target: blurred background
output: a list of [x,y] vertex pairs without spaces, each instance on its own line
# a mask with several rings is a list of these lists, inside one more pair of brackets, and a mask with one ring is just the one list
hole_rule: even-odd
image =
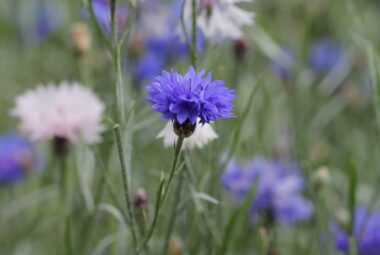
[[[223,189],[220,178],[224,169],[220,163],[221,157],[230,151],[241,165],[258,155],[270,158],[284,158],[297,161],[306,180],[305,196],[314,202],[314,217],[294,226],[277,226],[276,248],[269,254],[338,254],[333,245],[326,245],[328,253],[322,248],[325,238],[334,243],[329,224],[349,211],[351,169],[356,171],[356,204],[377,208],[380,185],[379,134],[376,122],[376,96],[373,91],[379,70],[376,53],[380,42],[380,2],[376,0],[314,0],[256,0],[252,2],[243,2],[238,6],[255,13],[255,25],[243,27],[244,36],[216,45],[200,38],[198,53],[198,68],[213,72],[213,78],[226,80],[226,86],[236,90],[234,113],[237,118],[219,121],[214,127],[220,138],[203,148],[191,151],[187,156],[193,168],[198,185],[197,195],[185,192],[181,204],[183,212],[176,225],[169,250],[169,254],[260,254],[258,247],[265,235],[262,226],[226,228],[237,206],[234,198]],[[98,36],[84,4],[78,0],[2,0],[0,4],[0,133],[16,132],[18,123],[9,113],[16,96],[39,85],[64,81],[79,81],[94,90],[106,105],[106,115],[112,118],[115,114],[115,78],[112,56]],[[164,20],[179,26],[178,3],[166,1],[151,4],[147,1],[136,8],[134,28],[128,41],[122,49],[122,70],[128,105],[135,104],[133,118],[128,124],[126,138],[131,157],[128,161],[132,170],[132,189],[145,188],[148,198],[148,215],[152,215],[161,172],[169,168],[173,153],[172,148],[165,148],[156,136],[166,123],[158,114],[150,110],[145,88],[162,69],[169,70],[174,67],[183,74],[190,65],[188,48],[177,38],[173,40],[174,28],[164,33],[159,24]],[[119,211],[124,205],[120,170],[112,129],[108,128],[103,134],[103,142],[89,148],[80,144],[74,147],[70,157],[70,192],[74,254],[127,254],[129,234]],[[57,198],[57,166],[53,164],[49,144],[36,144],[36,150],[40,157],[37,169],[16,182],[0,184],[0,254],[67,254],[58,232],[60,203]],[[148,254],[157,254],[154,247],[160,247],[170,217],[169,213],[163,213]],[[214,229],[222,237],[230,238],[229,249],[221,253],[210,239],[209,229]],[[320,189],[313,186],[313,178],[321,167],[327,169],[329,182]],[[128,11],[121,8],[117,18],[118,26],[126,26]],[[118,5],[128,9],[129,1],[119,0]],[[41,178],[50,175],[50,181],[41,184]],[[169,206],[175,200],[171,196]]]

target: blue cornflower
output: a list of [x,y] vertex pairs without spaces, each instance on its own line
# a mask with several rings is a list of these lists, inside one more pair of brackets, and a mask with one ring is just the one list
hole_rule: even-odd
[[[138,85],[146,85],[152,82],[155,76],[159,75],[162,70],[188,57],[189,53],[188,43],[183,40],[182,36],[177,33],[178,25],[180,21],[182,5],[177,1],[163,5],[159,5],[156,1],[147,0],[139,6],[139,13],[138,18],[135,24],[136,28],[136,33],[132,39],[132,46],[128,56],[127,55],[128,70],[132,70],[134,82]],[[198,51],[202,53],[204,46],[204,39],[199,29],[197,40]]]
[[26,1],[22,8],[17,8],[12,12],[8,16],[15,24],[19,33],[20,42],[25,43],[29,45],[33,45],[41,42],[46,39],[54,33],[54,31],[58,29],[59,25],[63,22],[64,18],[63,13],[58,4],[47,0],[29,0],[31,1]]
[[275,220],[283,224],[290,224],[307,219],[313,214],[313,205],[303,197],[302,193],[304,186],[304,182],[299,172],[298,166],[293,163],[288,163],[280,160],[261,158],[263,157],[255,157],[242,168],[235,160],[231,160],[228,164],[226,169],[222,176],[222,183],[225,189],[234,195],[238,201],[242,201],[250,190],[253,184],[257,181],[256,192],[251,207],[251,215],[253,219],[260,213],[265,213],[266,219],[271,221]]
[[39,160],[37,156],[31,143],[19,135],[14,133],[6,134],[0,136],[0,184],[12,183],[20,179],[30,170],[38,166]]
[[163,71],[161,75],[156,77],[154,81],[147,89],[150,96],[148,100],[154,110],[162,113],[162,119],[175,121],[181,125],[188,121],[192,126],[196,124],[197,118],[200,118],[200,123],[209,123],[221,118],[228,118],[232,117],[232,102],[235,97],[234,91],[224,86],[224,81],[220,80],[211,80],[212,76],[211,72],[204,78],[205,73],[204,69],[197,74],[192,66],[184,76],[177,73],[174,69],[170,72]]
[[339,62],[344,61],[345,57],[345,50],[339,45],[333,41],[328,39],[324,39],[315,42],[309,50],[309,54],[308,63],[312,70],[317,73],[326,73],[332,70]]
[[143,83],[145,81],[150,80],[158,74],[159,74],[161,70],[165,67],[165,58],[162,57],[154,52],[148,52],[145,53],[142,57],[132,62],[134,70],[133,71],[133,77],[135,82],[139,84]]
[[[109,0],[92,0],[92,2],[93,10],[97,20],[101,26],[105,31],[108,35],[111,31],[111,22],[110,5]],[[125,5],[121,5],[116,7],[115,20],[116,24],[116,28],[118,32],[122,32],[126,25],[128,12],[127,13],[127,8]]]
[[[380,248],[380,212],[378,211],[370,213],[362,206],[358,206],[355,210],[354,221],[354,234],[357,244],[357,248],[360,255],[378,255]],[[349,254],[349,236],[346,231],[335,227],[336,248],[340,251]]]
[[49,35],[56,28],[58,23],[57,18],[57,17],[51,14],[52,8],[49,8],[44,2],[44,1],[39,0],[37,3],[37,8],[36,13],[37,11],[36,24],[36,34],[38,39],[41,40]]
[[279,59],[271,59],[270,62],[270,66],[274,72],[284,80],[288,80],[292,76],[295,66],[296,62],[296,58],[294,52],[291,48],[287,47],[284,47],[281,52],[282,53]]

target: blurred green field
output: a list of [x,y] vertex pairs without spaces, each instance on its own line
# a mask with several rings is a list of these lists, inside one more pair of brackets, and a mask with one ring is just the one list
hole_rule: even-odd
[[[239,61],[234,56],[233,41],[218,45],[206,44],[204,52],[198,54],[198,68],[213,72],[215,78],[225,80],[227,86],[236,90],[233,119],[217,121],[213,126],[220,137],[204,148],[186,151],[185,155],[194,176],[176,176],[152,238],[141,254],[160,254],[165,239],[173,205],[177,203],[176,224],[168,254],[271,254],[288,255],[305,254],[339,254],[334,247],[334,238],[330,230],[330,223],[342,208],[350,209],[350,185],[351,169],[356,171],[355,203],[377,209],[380,183],[379,134],[376,111],[380,106],[373,88],[380,85],[380,58],[378,52],[380,41],[380,2],[376,0],[314,0],[257,0],[241,4],[244,9],[255,12],[255,24],[243,28],[248,47],[244,60]],[[72,145],[67,161],[68,197],[64,204],[59,196],[59,164],[52,154],[49,143],[37,143],[38,150],[43,156],[43,169],[12,185],[0,186],[0,254],[8,255],[79,254],[132,254],[130,231],[122,212],[126,212],[121,170],[112,125],[105,119],[107,129],[102,135],[102,143],[90,146],[80,144]],[[56,12],[52,13],[60,22],[51,34],[41,40],[30,39],[37,13],[31,0],[2,0],[0,4],[0,133],[17,130],[18,121],[9,114],[16,96],[40,84],[64,81],[79,81],[94,90],[106,106],[105,115],[116,122],[117,110],[115,88],[115,73],[111,56],[99,38],[90,19],[84,18],[82,1],[66,0],[47,0]],[[314,214],[311,219],[291,226],[275,225],[276,248],[266,253],[260,249],[267,242],[262,226],[246,224],[246,213],[222,187],[220,177],[223,171],[220,159],[229,151],[240,162],[247,161],[256,155],[285,157],[298,160],[307,183],[305,194],[314,204]],[[123,65],[122,71],[126,102],[127,122],[122,124],[126,163],[131,172],[131,189],[133,193],[139,188],[144,188],[148,196],[148,223],[153,217],[157,192],[162,174],[168,175],[174,152],[174,148],[165,148],[156,136],[166,123],[147,103],[145,87],[134,87],[131,70]],[[309,50],[315,41],[328,38],[345,48],[347,59],[342,65],[323,74],[314,73],[308,64]],[[88,25],[91,37],[91,48],[80,58],[73,54],[71,27],[80,20]],[[283,79],[272,69],[271,62],[276,62],[282,47],[290,47],[296,56],[291,78]],[[317,190],[313,184],[314,172],[323,165],[329,169],[329,182]],[[188,57],[177,62],[174,67],[183,74],[191,64]],[[61,218],[61,212],[69,209],[71,217],[66,222]],[[126,59],[130,44],[125,43],[121,58]],[[127,4],[128,0],[118,0],[119,4]],[[181,199],[178,203],[175,196],[180,192]]]

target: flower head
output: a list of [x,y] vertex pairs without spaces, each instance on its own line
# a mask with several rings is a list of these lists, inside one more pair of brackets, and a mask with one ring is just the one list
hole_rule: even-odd
[[222,181],[224,188],[235,196],[238,200],[242,200],[250,190],[254,182],[258,181],[255,196],[251,208],[252,217],[256,217],[259,212],[264,212],[270,220],[275,220],[284,224],[291,224],[309,218],[313,211],[313,205],[308,201],[304,199],[302,195],[303,185],[303,180],[299,173],[298,167],[294,164],[285,162],[278,160],[256,157],[243,167],[240,167],[234,159],[228,163],[227,168],[223,174]]
[[65,18],[62,8],[58,3],[54,1],[42,0],[30,0],[22,3],[22,8],[18,8],[17,12],[19,12],[18,16],[11,12],[7,13],[8,19],[12,22],[14,22],[17,27],[18,35],[21,42],[30,45],[35,45],[49,38],[60,26],[64,22]]
[[[355,210],[354,221],[354,236],[357,243],[357,247],[359,255],[377,255],[380,248],[380,212],[378,211],[371,213],[366,210],[364,206],[358,206]],[[339,228],[334,229],[335,234],[336,248],[340,251],[348,254],[349,250],[349,235],[343,230]]]
[[24,138],[19,135],[15,133],[6,134],[0,135],[0,184],[5,184],[12,183],[20,179],[25,176],[28,172],[39,165],[39,159],[37,156],[31,143]]
[[[218,136],[214,130],[211,125],[207,123],[203,125],[196,125],[194,133],[189,137],[184,140],[183,144],[183,148],[191,150],[196,147],[201,149],[210,142],[218,138]],[[163,142],[165,147],[173,147],[178,137],[174,131],[172,122],[168,122],[164,128],[157,136],[157,138],[163,138]]]
[[[111,31],[111,16],[110,5],[109,0],[92,0],[92,4],[94,13],[97,20],[104,30],[109,34]],[[116,29],[118,32],[122,32],[126,25],[128,12],[127,11],[127,7],[123,5],[121,5],[116,7],[115,16]]]
[[228,118],[232,117],[232,100],[235,98],[234,91],[229,89],[224,86],[224,81],[220,80],[211,80],[212,75],[210,72],[204,79],[205,71],[203,70],[198,73],[191,67],[185,75],[181,75],[173,70],[170,72],[163,71],[161,76],[156,77],[155,81],[146,89],[150,96],[148,100],[154,110],[162,113],[163,119],[176,121],[181,125],[188,122],[195,126],[198,117],[202,124],[215,121],[220,118]]
[[[132,40],[131,50],[130,50],[127,61],[127,68],[132,71],[135,85],[146,85],[152,82],[155,76],[160,74],[161,70],[165,69],[166,66],[174,64],[187,57],[189,52],[188,46],[177,33],[173,33],[179,23],[180,17],[181,7],[179,3],[159,5],[156,1],[144,1],[139,8],[140,15],[135,24],[136,32]],[[199,41],[202,38],[198,37]]]
[[326,39],[320,40],[315,42],[311,47],[309,51],[309,56],[308,63],[312,70],[317,73],[326,73],[330,71],[340,62],[345,60],[345,52],[343,48],[333,41]]
[[100,141],[100,132],[104,129],[101,123],[104,106],[97,96],[89,89],[77,83],[72,84],[64,82],[57,86],[50,84],[46,86],[38,86],[36,89],[27,91],[16,98],[16,106],[11,110],[11,115],[20,119],[20,130],[31,139],[37,141],[44,141],[53,138],[62,138],[72,142],[82,139],[85,143],[90,144]]
[[[243,32],[241,31],[240,27],[244,25],[252,25],[254,14],[244,10],[236,6],[237,3],[242,2],[242,0],[203,0],[199,2],[197,12],[197,22],[199,27],[207,38],[213,42],[220,42],[227,39],[232,40],[240,38],[243,36]],[[191,14],[192,12],[191,1],[186,1],[184,9],[186,27],[190,32],[191,28]]]

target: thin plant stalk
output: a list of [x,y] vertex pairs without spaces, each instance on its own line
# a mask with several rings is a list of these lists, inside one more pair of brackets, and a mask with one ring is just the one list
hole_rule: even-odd
[[170,239],[175,225],[177,213],[176,213],[179,206],[178,202],[181,196],[183,183],[183,179],[184,177],[183,172],[181,172],[175,193],[174,203],[173,203],[171,212],[170,213],[169,223],[167,228],[165,237],[164,246],[162,253],[163,255],[167,254],[167,252],[169,245]]
[[192,4],[191,9],[192,27],[192,37],[191,58],[191,63],[193,66],[195,70],[197,66],[197,28],[196,9],[196,0],[190,0],[192,1],[191,4]]
[[61,219],[62,226],[63,242],[65,245],[65,249],[64,247],[65,254],[72,254],[71,229],[71,214],[69,208],[67,192],[67,184],[68,186],[67,179],[67,170],[66,157],[61,155],[58,161],[59,165],[60,177],[60,201],[63,208],[61,210],[62,216],[62,221]]
[[121,165],[124,194],[126,203],[128,218],[129,216],[130,227],[131,231],[134,250],[137,251],[137,238],[135,226],[134,215],[132,207],[131,197],[130,194],[131,194],[129,184],[128,176],[126,167],[126,163],[124,157],[124,149],[122,143],[121,133],[121,129],[119,124],[116,124],[113,129],[114,129],[115,136],[117,144],[118,151],[120,163]]
[[180,157],[181,151],[182,146],[184,139],[183,137],[178,137],[177,144],[176,142],[174,157],[169,177],[166,185],[162,195],[159,196],[159,201],[156,201],[156,207],[152,223],[149,229],[147,236],[146,236],[138,250],[139,251],[145,248],[152,236],[156,227],[157,221],[160,214],[162,208],[166,200],[166,198],[176,171],[178,162]]

